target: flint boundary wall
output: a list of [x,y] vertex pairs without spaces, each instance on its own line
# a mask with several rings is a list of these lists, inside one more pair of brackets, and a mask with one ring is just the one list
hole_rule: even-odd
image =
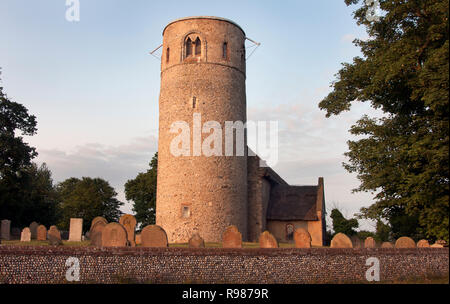
[[380,262],[380,281],[391,281],[416,278],[449,276],[449,248],[389,249],[380,248],[370,249],[340,249],[322,248],[300,249],[262,249],[182,248],[132,248],[56,247],[4,246],[0,247],[0,283],[15,284],[66,284],[66,273],[69,268],[65,261],[70,257],[78,257],[80,265],[80,283],[233,283],[269,283],[293,284],[312,283],[367,283],[365,276],[371,265],[366,266],[366,260],[370,257],[377,257]]

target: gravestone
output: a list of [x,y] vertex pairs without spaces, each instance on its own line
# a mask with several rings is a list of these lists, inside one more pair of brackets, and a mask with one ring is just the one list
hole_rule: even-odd
[[299,228],[295,230],[294,235],[294,240],[296,248],[311,248],[311,241],[312,241],[310,233],[305,229],[301,228]]
[[416,248],[416,244],[413,239],[412,239],[408,237],[400,237],[395,243],[395,248]]
[[134,216],[129,214],[124,214],[126,215],[121,216],[119,220],[119,223],[123,225],[127,231],[128,240],[130,244],[130,246],[135,247],[136,243],[135,242],[135,230],[137,222]]
[[259,238],[259,242],[260,248],[278,248],[278,243],[275,237],[268,231],[264,231],[260,236]]
[[141,245],[141,234],[136,234],[135,239],[136,245]]
[[192,248],[203,248],[205,247],[205,243],[203,239],[198,233],[194,233],[190,239],[189,240],[189,247]]
[[37,229],[37,240],[39,241],[43,241],[47,240],[47,230],[45,226],[43,225],[39,225]]
[[[102,231],[102,237],[101,235],[102,243],[102,247],[123,247],[127,246],[127,232],[124,226],[119,223],[110,223],[106,225],[105,225]],[[97,223],[96,225],[101,225],[101,223]]]
[[346,235],[342,233],[337,233],[333,238],[331,241],[331,243],[330,247],[333,248],[353,248],[353,245],[349,237]]
[[98,222],[103,222],[104,224],[108,224],[107,220],[103,217],[99,216],[97,217],[96,217],[92,220],[91,224],[90,229],[92,229],[94,225]]
[[429,247],[431,248],[441,248],[445,247],[441,244],[435,243],[434,244]]
[[102,233],[104,229],[104,228],[107,224],[102,221],[97,221],[99,222],[95,223],[93,227],[91,227],[90,234],[90,245],[92,246],[101,247],[102,245]]
[[365,240],[364,244],[364,248],[374,248],[376,247],[376,243],[373,237],[367,237]]
[[235,226],[228,226],[222,235],[222,247],[225,248],[242,248],[242,236],[237,227]]
[[32,222],[29,227],[30,229],[31,235],[31,239],[33,240],[37,239],[37,227],[40,225],[36,222]]
[[83,223],[83,219],[81,218],[72,218],[70,219],[69,238],[68,242],[81,242],[82,233]]
[[393,244],[389,242],[383,242],[381,246],[381,248],[394,248]]
[[144,247],[168,247],[168,240],[167,235],[163,228],[157,225],[148,225],[142,230],[141,235],[141,246]]
[[0,239],[5,240],[9,240],[11,239],[10,230],[11,221],[6,219],[1,221],[1,232]]
[[417,247],[420,248],[429,248],[430,246],[429,242],[427,241],[429,240],[421,239],[423,240],[419,240],[417,243]]
[[364,246],[362,241],[357,235],[353,235],[350,239],[352,243],[353,248],[362,248]]
[[447,245],[447,242],[444,240],[438,240],[434,243],[442,245],[444,247],[448,246]]
[[58,229],[56,226],[52,225],[48,231],[48,239],[50,239],[50,237],[56,238],[57,239],[62,240],[60,231]]
[[20,241],[23,242],[30,242],[31,240],[31,231],[29,227],[25,227],[22,231],[21,233],[21,237]]

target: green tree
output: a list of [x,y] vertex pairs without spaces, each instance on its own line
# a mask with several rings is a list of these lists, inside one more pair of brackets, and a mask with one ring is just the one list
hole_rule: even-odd
[[140,223],[141,227],[155,223],[156,207],[156,196],[157,174],[157,167],[158,155],[156,152],[149,165],[150,167],[147,172],[138,174],[135,179],[128,180],[125,185],[125,190],[126,200],[133,200],[133,209],[137,222]]
[[383,118],[372,118],[365,115],[351,128],[350,133],[359,137],[359,140],[348,141],[349,149],[346,155],[350,161],[343,166],[350,172],[356,173],[361,183],[355,191],[375,191],[375,204],[362,210],[364,217],[376,220],[384,217],[391,225],[394,232],[399,220],[409,225],[416,222],[416,228],[401,232],[416,235],[422,234],[431,239],[442,238],[448,241],[449,233],[449,95],[449,28],[448,24],[449,2],[440,0],[403,0],[379,0],[382,13],[379,21],[371,22],[365,17],[368,9],[362,0],[346,0],[346,5],[362,3],[353,14],[358,24],[366,27],[370,39],[364,41],[356,39],[353,43],[361,49],[362,57],[355,57],[352,63],[345,63],[337,75],[337,80],[332,84],[333,90],[318,106],[327,112],[327,117],[349,110],[353,102],[370,102],[373,108],[383,110]]
[[59,226],[65,229],[69,228],[70,218],[83,218],[83,227],[84,231],[88,230],[93,219],[98,216],[102,216],[110,222],[117,221],[122,213],[119,208],[124,204],[116,198],[117,194],[114,189],[110,186],[108,182],[100,178],[95,178],[83,177],[82,179],[74,178],[70,178],[58,184],[57,188],[61,209],[61,221]]
[[356,234],[357,233],[354,229],[358,228],[359,225],[357,219],[353,218],[354,219],[349,219],[347,220],[340,211],[336,208],[334,208],[331,212],[330,216],[333,222],[333,229],[335,234],[339,233],[343,233],[347,235],[348,236],[352,236]]

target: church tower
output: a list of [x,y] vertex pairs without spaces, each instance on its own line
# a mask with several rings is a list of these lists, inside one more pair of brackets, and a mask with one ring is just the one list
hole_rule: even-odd
[[[247,240],[247,150],[244,148],[244,155],[225,156],[225,121],[246,123],[246,82],[245,33],[238,25],[231,21],[223,18],[202,16],[182,18],[169,23],[163,31],[163,51],[161,61],[161,80],[159,108],[158,178],[157,183],[156,223],[166,230],[170,242],[186,242],[196,231],[208,242],[220,242],[223,231],[230,225],[236,225],[242,234],[244,240]],[[218,122],[222,129],[222,155],[205,156],[198,148],[198,139],[202,144],[211,134],[208,129],[203,133],[204,124],[210,121]],[[173,123],[185,121],[190,128],[189,148],[188,155],[173,155],[171,148],[174,138],[182,132],[173,133]],[[195,134],[194,117],[201,118],[200,132]],[[235,148],[237,137],[232,137]],[[247,146],[245,135],[243,147]]]

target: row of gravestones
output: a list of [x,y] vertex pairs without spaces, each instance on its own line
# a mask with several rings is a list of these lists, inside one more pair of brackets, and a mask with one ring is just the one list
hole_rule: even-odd
[[[354,238],[350,239],[348,236],[342,233],[337,233],[331,241],[330,248],[374,248],[378,247],[376,241],[371,237],[366,238],[362,245],[360,239]],[[447,243],[442,240],[436,241],[436,243],[431,246],[427,240],[419,240],[416,245],[414,240],[408,237],[401,237],[396,240],[395,244],[388,242],[383,242],[380,247],[383,248],[442,248]]]

